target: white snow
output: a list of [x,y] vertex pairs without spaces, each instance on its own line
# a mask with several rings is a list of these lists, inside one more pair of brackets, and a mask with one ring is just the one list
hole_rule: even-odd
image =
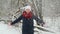
[[14,27],[9,27],[6,23],[5,25],[3,21],[1,21],[0,24],[0,34],[20,34],[19,30]]
[[[11,27],[9,26],[10,25],[4,24],[5,22],[4,21],[0,21],[0,34],[22,34],[22,30],[21,30],[22,29],[22,24],[19,24],[19,27],[16,28],[16,27],[13,26]],[[55,33],[47,32],[46,31],[43,31],[36,28],[34,29],[35,32],[34,32],[34,34],[59,34],[59,32],[57,31],[59,29],[57,28],[57,24],[55,26],[53,22],[53,25],[52,25],[52,21],[51,18],[44,18],[45,23],[46,22],[45,28],[49,29],[49,30],[53,30],[56,31]],[[34,20],[34,26],[36,26],[37,24],[36,21]],[[57,20],[56,22],[58,22]],[[58,20],[58,19],[57,19]],[[60,19],[59,19],[60,20]],[[60,25],[59,26],[60,26]]]

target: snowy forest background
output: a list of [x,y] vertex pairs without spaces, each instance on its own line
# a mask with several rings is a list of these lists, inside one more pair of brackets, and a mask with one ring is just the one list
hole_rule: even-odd
[[[32,10],[34,14],[38,17],[44,20],[45,23],[46,23],[45,26],[46,28],[49,28],[56,31],[56,33],[49,33],[49,32],[42,31],[40,30],[40,34],[59,34],[60,31],[60,0],[0,0],[0,20],[4,20],[5,22],[8,23],[9,21],[11,21],[11,20],[15,20],[16,18],[15,17],[17,17],[18,18],[22,12],[22,10],[20,9],[20,12],[16,13],[19,10],[19,8],[24,7],[27,2],[29,4],[32,6]],[[15,26],[17,26],[18,27],[17,23]],[[21,27],[20,25],[19,27]],[[16,16],[14,17],[14,16]]]

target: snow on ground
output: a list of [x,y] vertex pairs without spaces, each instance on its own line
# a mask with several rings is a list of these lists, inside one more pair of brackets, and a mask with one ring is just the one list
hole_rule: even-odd
[[[59,25],[60,23],[59,22],[60,19],[59,19],[60,17],[55,19],[54,17],[55,21],[54,20],[52,21],[52,18],[44,18],[44,20],[46,23],[44,27],[49,29],[49,30],[54,30],[55,31],[55,33],[47,32],[46,31],[42,31],[42,30],[36,28],[34,29],[35,32],[34,32],[34,34],[59,34],[59,32],[60,30],[59,29],[60,28],[60,25]],[[5,23],[4,21],[0,21],[0,34],[22,34],[22,30],[21,29],[22,29],[22,25],[21,24],[19,24],[19,27],[14,27],[14,26],[10,27],[7,24],[4,24]],[[34,20],[34,25],[37,25],[36,21]],[[53,22],[53,23],[52,23]]]
[[[51,30],[55,32],[54,33],[48,32],[41,30],[40,30],[36,28],[34,29],[37,30],[39,34],[60,34],[60,25],[59,20],[60,22],[60,17],[53,18],[47,17],[43,17],[45,23],[44,28],[45,26],[44,30],[46,27],[46,31],[47,29],[51,31]],[[35,19],[34,22],[35,24],[33,25],[36,25],[36,23]]]
[[6,24],[3,24],[5,23],[1,21],[0,24],[0,34],[20,34],[19,30],[14,27],[10,27]]

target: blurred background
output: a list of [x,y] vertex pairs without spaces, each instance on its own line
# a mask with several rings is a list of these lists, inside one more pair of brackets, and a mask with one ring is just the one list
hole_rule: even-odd
[[[23,10],[22,9],[18,9],[25,6],[27,2],[30,6],[31,4],[32,10],[34,14],[35,15],[39,18],[43,19],[45,23],[45,27],[48,28],[55,30],[57,32],[55,33],[54,34],[60,34],[58,32],[60,32],[60,0],[0,0],[0,20],[3,20],[7,23],[12,20],[13,21],[20,16]],[[46,32],[39,30],[41,31],[39,31],[36,33],[43,34],[53,34],[48,32]],[[14,25],[20,28],[22,26],[18,26],[18,24]],[[20,24],[19,23],[19,25],[20,25]]]

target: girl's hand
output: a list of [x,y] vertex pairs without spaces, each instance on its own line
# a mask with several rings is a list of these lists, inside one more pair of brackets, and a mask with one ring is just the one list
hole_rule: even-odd
[[11,26],[11,23],[8,23],[9,26]]
[[45,22],[44,22],[41,24],[42,28],[45,24]]
[[8,23],[9,28],[13,27],[12,26],[11,23],[12,22]]

